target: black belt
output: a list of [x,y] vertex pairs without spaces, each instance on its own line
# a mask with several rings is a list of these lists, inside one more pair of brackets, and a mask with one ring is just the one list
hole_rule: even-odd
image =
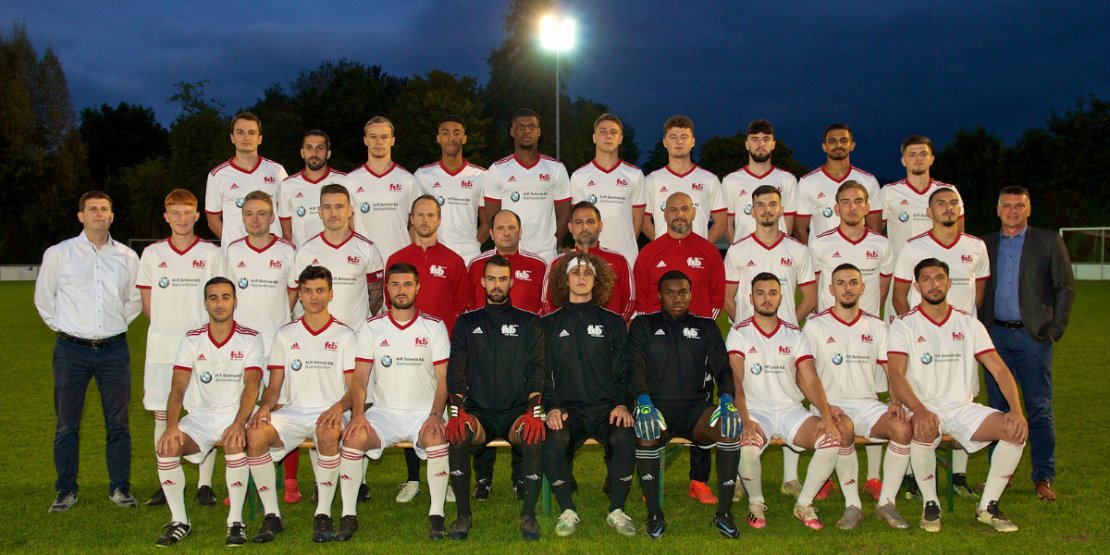
[[126,337],[124,332],[117,335],[101,339],[85,339],[76,337],[62,332],[58,332],[56,337],[65,342],[86,347],[97,348],[106,347],[124,341]]
[[1019,321],[1009,321],[995,320],[994,324],[1001,327],[1012,329],[1020,329],[1024,328],[1023,322]]

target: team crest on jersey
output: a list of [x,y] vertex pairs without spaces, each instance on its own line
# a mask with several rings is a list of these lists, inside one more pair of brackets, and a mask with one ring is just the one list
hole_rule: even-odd
[[268,184],[272,184],[276,183],[276,179],[274,177],[270,176],[265,176],[264,178],[264,182]]
[[622,187],[626,187],[628,186],[628,182],[627,180],[622,178],[618,178],[617,180],[616,178],[616,185]]
[[970,255],[961,255],[961,262],[969,264],[974,263],[974,257]]
[[586,197],[587,202],[588,202],[592,204],[596,204],[598,199],[596,195],[592,194],[591,194]]
[[326,341],[328,342],[324,342],[324,349],[328,351],[336,351],[338,348],[338,343],[336,342]]
[[503,324],[501,327],[501,332],[503,336],[514,337],[518,337],[517,331],[518,325],[514,324]]
[[691,183],[691,188],[696,191],[700,191],[704,190],[704,185],[700,183]]
[[433,276],[442,278],[446,276],[446,270],[445,266],[432,264],[429,268],[429,274]]
[[299,217],[304,217],[307,213],[307,209],[306,211],[305,207],[302,206],[297,208],[296,213]]
[[238,283],[238,287],[241,289],[245,289],[249,287],[249,280],[244,277],[239,279]]
[[757,375],[761,374],[763,370],[761,365],[757,363],[751,365],[750,370],[751,374],[756,375]]
[[159,287],[164,289],[170,286],[170,280],[166,277],[161,277],[158,282]]
[[604,330],[603,326],[599,325],[587,325],[587,334],[592,337],[604,338]]
[[446,200],[444,196],[438,194],[435,198],[438,205],[442,206],[444,205]]
[[233,360],[243,360],[245,355],[243,351],[231,351],[229,355],[230,359]]
[[747,204],[743,210],[744,214],[747,215],[751,215],[752,213],[752,206],[751,204]]
[[542,182],[549,182],[551,178],[550,174],[539,174],[538,179]]
[[384,355],[380,360],[381,363],[383,367],[388,367],[392,365],[392,358],[388,355]]
[[473,188],[473,181],[468,180],[464,180],[460,182],[460,187],[462,188],[469,189]]
[[165,261],[162,261],[157,267],[161,269],[168,268],[168,266]]
[[791,353],[791,348],[788,346],[779,346],[778,349],[778,353],[781,355],[790,355]]
[[239,197],[235,199],[235,203],[236,207],[241,208],[243,207],[244,203],[244,199],[243,197]]
[[356,265],[360,263],[360,257],[354,256],[347,256],[347,261],[349,264]]
[[789,258],[780,258],[780,265],[783,266],[792,266],[793,264],[793,260]]
[[831,207],[825,207],[822,212],[823,216],[827,218],[831,218],[833,216],[834,212],[833,208]]
[[416,337],[413,344],[417,347],[427,347],[429,344],[429,339],[421,337]]
[[303,366],[302,361],[299,359],[293,359],[290,363],[290,368],[294,371],[300,371]]
[[283,266],[282,262],[280,260],[272,259],[269,262],[269,268],[272,269],[278,269],[280,270]]
[[203,260],[193,260],[192,263],[192,267],[202,269],[206,267],[206,262]]
[[860,339],[862,344],[863,343],[868,344],[872,344],[873,342],[873,336],[869,334],[861,334]]
[[370,210],[370,204],[367,202],[362,202],[359,207],[360,211],[365,214],[369,212]]
[[510,195],[510,199],[514,202],[518,202],[520,199],[520,193],[516,191],[513,191]]
[[962,341],[966,338],[965,337],[964,333],[960,332],[952,332],[952,339],[955,341]]
[[526,281],[531,281],[531,270],[514,270],[514,279]]
[[877,251],[870,250],[865,252],[865,255],[866,259],[871,260],[876,260],[880,257],[878,251]]
[[683,337],[691,339],[699,339],[699,330],[696,328],[690,328],[688,327],[683,329]]
[[390,192],[398,192],[402,191],[402,187],[400,184],[392,183],[391,183],[388,188]]
[[921,362],[926,365],[930,364],[933,360],[933,356],[928,353],[926,353],[921,356]]
[[691,268],[703,268],[703,257],[687,257],[686,262],[687,266]]
[[841,365],[843,362],[843,358],[842,354],[838,353],[837,353],[832,356],[831,360],[834,365]]
[[207,384],[211,382],[213,378],[212,374],[206,371],[199,376],[200,381],[205,384]]

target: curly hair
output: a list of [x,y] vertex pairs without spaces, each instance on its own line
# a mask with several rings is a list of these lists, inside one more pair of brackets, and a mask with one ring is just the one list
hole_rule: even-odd
[[552,266],[549,273],[550,297],[553,305],[559,308],[565,306],[569,299],[570,292],[567,271],[567,265],[572,258],[584,258],[597,269],[592,296],[592,301],[603,307],[609,304],[616,278],[615,273],[605,260],[591,254],[569,251]]

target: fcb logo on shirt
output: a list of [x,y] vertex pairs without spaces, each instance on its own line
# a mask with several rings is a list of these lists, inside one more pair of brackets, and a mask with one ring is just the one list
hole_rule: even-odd
[[388,188],[390,192],[398,192],[402,191],[402,187],[400,184],[392,183],[391,183]]
[[970,255],[961,255],[960,259],[962,263],[971,264],[975,262],[974,257]]
[[266,176],[265,178],[264,176],[264,182],[268,184],[272,184],[276,183],[276,179],[274,177],[270,176]]
[[446,270],[445,266],[432,264],[429,268],[429,274],[435,277],[443,278],[446,277]]
[[336,351],[338,348],[338,342],[326,341],[324,344],[324,349],[330,351]]
[[686,262],[687,266],[691,268],[703,268],[703,257],[687,257]]
[[243,360],[245,355],[243,351],[232,351],[229,356],[231,360]]
[[690,328],[688,327],[683,329],[683,336],[686,338],[695,339],[699,339],[699,330],[696,328]]
[[604,330],[603,326],[599,325],[587,325],[587,334],[592,337],[603,338],[604,336]]
[[501,332],[503,336],[514,337],[518,337],[517,330],[518,325],[514,324],[503,324],[501,327]]
[[347,261],[349,264],[356,265],[360,263],[360,257],[354,256],[347,256]]
[[282,262],[279,260],[272,259],[269,261],[269,265],[270,269],[281,269],[282,267]]
[[473,181],[468,180],[464,180],[460,182],[460,187],[462,188],[469,189],[473,188]]
[[203,260],[193,260],[192,263],[192,267],[196,269],[202,269],[206,267],[206,262]]
[[704,184],[700,183],[691,183],[691,188],[696,191],[703,191],[704,189]]
[[531,281],[531,270],[514,270],[514,279],[526,281]]
[[880,257],[878,251],[870,250],[869,250],[865,252],[866,259],[871,260],[876,260]]
[[626,187],[629,185],[627,180],[622,178],[618,178],[616,181],[616,185],[622,187]]
[[539,174],[538,179],[542,182],[549,182],[551,178],[550,174]]
[[860,339],[862,343],[870,344],[873,343],[873,336],[868,334],[861,334]]
[[782,266],[786,266],[788,267],[793,265],[793,260],[789,258],[780,258],[780,265]]
[[778,349],[778,353],[781,355],[790,355],[791,353],[791,348],[788,346],[779,346]]
[[955,341],[962,341],[966,338],[965,337],[964,333],[960,332],[952,332],[952,339]]
[[429,344],[429,339],[422,337],[416,337],[413,344],[417,347],[427,347]]

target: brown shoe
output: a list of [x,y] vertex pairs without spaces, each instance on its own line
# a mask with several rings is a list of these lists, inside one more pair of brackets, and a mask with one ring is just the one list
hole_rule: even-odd
[[1055,501],[1057,497],[1052,487],[1052,482],[1047,480],[1042,480],[1035,483],[1035,490],[1039,499],[1047,501]]

